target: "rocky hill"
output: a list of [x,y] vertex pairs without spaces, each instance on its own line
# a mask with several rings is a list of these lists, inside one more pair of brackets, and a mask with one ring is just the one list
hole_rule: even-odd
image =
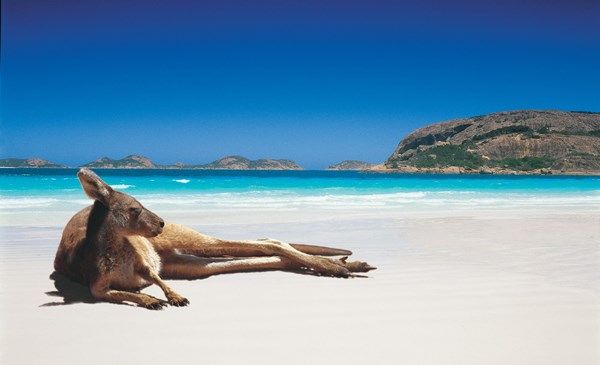
[[82,165],[82,167],[97,168],[121,168],[125,169],[148,168],[159,168],[160,166],[156,164],[146,157],[138,155],[130,155],[128,156],[117,160],[107,157],[103,157],[96,160],[92,162]]
[[7,168],[64,168],[67,166],[54,163],[50,161],[38,158],[21,159],[17,158],[7,158],[5,159],[0,159],[0,167]]
[[205,165],[198,165],[190,166],[191,168],[200,169],[215,169],[238,170],[301,170],[302,168],[293,161],[285,159],[265,159],[251,160],[241,156],[227,156]]
[[417,130],[405,137],[384,164],[384,169],[415,172],[442,172],[461,173],[465,172],[498,173],[600,173],[600,113],[522,110],[522,111],[503,112],[434,124]]
[[330,165],[327,170],[365,170],[370,169],[376,165],[371,163],[361,161],[353,160],[346,160],[336,164]]

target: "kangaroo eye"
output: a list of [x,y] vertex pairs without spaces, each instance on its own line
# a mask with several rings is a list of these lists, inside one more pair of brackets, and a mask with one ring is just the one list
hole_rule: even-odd
[[141,212],[141,208],[137,207],[132,207],[130,208],[129,209],[129,210],[132,214],[137,215],[139,215]]

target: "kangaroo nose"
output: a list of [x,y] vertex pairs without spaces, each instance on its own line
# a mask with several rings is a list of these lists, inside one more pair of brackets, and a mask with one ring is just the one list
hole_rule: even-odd
[[165,224],[166,223],[162,220],[160,220],[159,224],[161,228],[163,228]]

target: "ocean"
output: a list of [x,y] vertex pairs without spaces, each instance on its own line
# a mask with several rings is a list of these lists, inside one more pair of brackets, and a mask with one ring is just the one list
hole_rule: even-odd
[[[97,170],[98,174],[114,188],[134,196],[149,208],[161,213],[176,212],[205,213],[213,211],[274,211],[313,210],[328,211],[369,210],[373,213],[386,210],[419,211],[489,209],[573,209],[600,210],[600,176],[512,176],[478,175],[392,174],[367,173],[352,171],[226,171],[204,170]],[[50,215],[67,216],[91,203],[83,193],[76,177],[76,169],[0,169],[0,218],[3,225],[34,221],[32,217],[39,217],[38,222],[51,224]]]

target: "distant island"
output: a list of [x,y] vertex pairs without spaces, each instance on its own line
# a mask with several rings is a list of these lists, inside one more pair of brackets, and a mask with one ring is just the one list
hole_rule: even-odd
[[330,170],[367,170],[373,168],[375,164],[362,161],[352,160],[345,160],[335,164],[330,165],[327,169]]
[[[253,160],[240,156],[227,156],[207,164],[187,164],[179,162],[172,165],[163,165],[157,164],[147,157],[139,155],[130,155],[120,159],[113,159],[109,157],[102,157],[94,161],[81,165],[80,167],[107,169],[192,169],[215,170],[302,170],[303,168],[293,161],[286,159],[261,159]],[[15,158],[8,158],[4,159],[0,159],[0,168],[66,168],[69,166],[54,163],[49,161],[38,158],[21,159]]]
[[181,163],[181,162],[171,165],[160,165],[155,163],[147,157],[136,155],[130,155],[117,160],[105,157],[83,165],[82,167],[97,168],[120,169],[192,169],[215,170],[301,170],[302,168],[298,164],[291,160],[283,159],[263,159],[253,160],[240,156],[227,156],[207,164],[197,164],[197,165]]
[[0,168],[64,168],[67,166],[63,165],[57,164],[53,162],[39,158],[30,158],[26,159],[14,158],[7,158],[3,159],[0,159]]
[[120,159],[116,160],[108,157],[102,157],[94,161],[85,164],[80,167],[96,168],[119,169],[146,169],[161,168],[162,166],[156,164],[148,158],[144,156],[136,155],[130,155]]
[[238,170],[302,170],[303,168],[293,161],[286,159],[265,159],[251,160],[241,156],[228,156],[204,165],[194,165],[187,168],[202,169],[215,169]]
[[434,124],[414,131],[404,138],[392,154],[378,170],[392,172],[474,173],[512,174],[516,173],[553,174],[600,174],[600,113],[522,110],[496,113]]

